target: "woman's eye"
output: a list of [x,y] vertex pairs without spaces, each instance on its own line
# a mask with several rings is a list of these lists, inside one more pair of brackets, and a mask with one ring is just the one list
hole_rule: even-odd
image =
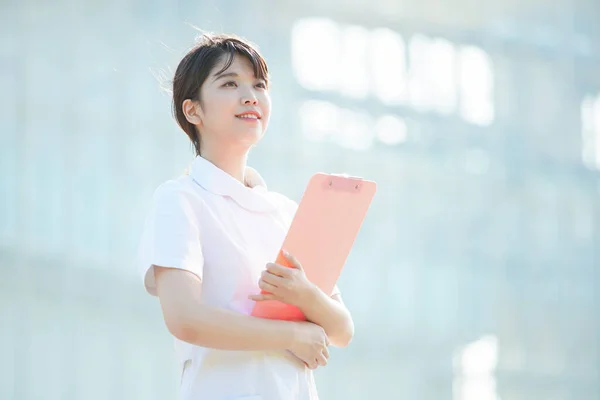
[[231,81],[227,82],[222,86],[227,87],[235,87],[237,86],[235,82],[234,81]]
[[256,85],[256,86],[262,89],[266,89],[266,83],[262,82],[261,82],[257,84]]

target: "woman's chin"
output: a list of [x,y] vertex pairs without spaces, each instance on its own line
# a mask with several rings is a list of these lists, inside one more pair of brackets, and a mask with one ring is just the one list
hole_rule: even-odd
[[265,133],[260,130],[249,130],[242,132],[238,135],[238,139],[239,141],[251,146],[256,144],[260,141],[264,134]]

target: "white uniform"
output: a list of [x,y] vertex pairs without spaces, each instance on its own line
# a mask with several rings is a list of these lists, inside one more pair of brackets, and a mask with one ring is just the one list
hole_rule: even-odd
[[[164,183],[156,190],[140,245],[140,267],[146,289],[152,295],[157,296],[152,265],[179,268],[196,274],[202,281],[202,301],[206,304],[250,315],[254,302],[248,299],[248,294],[259,293],[258,282],[267,262],[273,261],[283,241],[297,207],[296,203],[282,195],[268,191],[262,185],[250,189],[205,159],[197,156],[192,165],[190,174]],[[258,400],[293,400],[318,399],[312,371],[285,351],[224,351],[200,347],[174,339],[182,371],[181,400],[226,400],[235,399]]]

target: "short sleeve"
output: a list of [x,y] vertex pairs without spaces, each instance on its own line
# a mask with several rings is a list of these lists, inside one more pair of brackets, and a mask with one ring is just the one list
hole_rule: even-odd
[[199,199],[182,189],[178,182],[166,182],[155,191],[146,220],[139,247],[138,266],[147,292],[156,297],[156,286],[153,265],[190,271],[202,279],[202,272],[204,261],[201,246],[199,226],[199,214],[202,204]]

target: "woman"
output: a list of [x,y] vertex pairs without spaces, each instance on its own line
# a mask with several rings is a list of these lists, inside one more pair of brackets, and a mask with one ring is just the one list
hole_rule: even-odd
[[[140,263],[147,292],[159,298],[166,326],[175,339],[182,370],[181,398],[186,400],[253,399],[318,399],[311,370],[328,363],[328,345],[345,347],[353,336],[353,321],[336,288],[332,294],[325,294],[307,280],[300,263],[293,255],[286,255],[295,268],[289,268],[270,263],[282,244],[296,209],[296,204],[283,195],[269,191],[262,184],[251,187],[244,185],[261,179],[246,166],[248,152],[262,137],[268,125],[271,108],[267,64],[251,44],[237,37],[204,35],[180,62],[173,80],[173,111],[178,123],[194,145],[197,155],[188,174],[160,185],[155,193],[140,247]],[[308,321],[297,322],[260,319],[249,316],[255,302],[273,299],[297,306],[304,312]]]

